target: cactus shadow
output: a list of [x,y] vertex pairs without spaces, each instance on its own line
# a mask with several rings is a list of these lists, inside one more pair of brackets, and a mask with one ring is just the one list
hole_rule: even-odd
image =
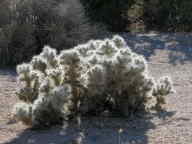
[[129,144],[136,143],[148,144],[148,136],[147,134],[148,130],[155,129],[155,124],[151,122],[151,118],[146,116],[144,117],[123,118],[115,117],[101,118],[97,117],[83,118],[82,121],[83,121],[80,130],[77,126],[71,125],[66,125],[58,127],[51,128],[47,130],[38,130],[27,129],[22,132],[16,137],[8,142],[3,144],[28,144],[26,143],[35,144],[71,144],[75,142],[73,141],[79,138],[83,138],[83,140],[82,144],[99,144],[103,143],[108,144],[125,144],[123,143]]
[[141,113],[137,115],[128,118],[124,117],[125,118],[119,117],[83,117],[81,120],[81,125],[80,127],[76,124],[74,122],[66,123],[62,126],[54,127],[49,129],[43,130],[39,130],[27,129],[22,132],[16,137],[8,142],[3,144],[28,144],[26,143],[35,144],[74,144],[76,140],[82,140],[81,144],[133,144],[131,143],[140,144],[148,144],[149,140],[148,139],[149,135],[147,134],[149,130],[155,129],[157,125],[152,120],[153,118],[158,116],[160,119],[164,119],[168,117],[171,117],[177,112],[173,111],[163,111],[153,114],[145,113]]
[[164,33],[144,34],[134,34],[126,33],[121,35],[126,39],[127,44],[131,47],[131,49],[134,51],[145,56],[147,60],[153,55],[155,55],[155,50],[159,49],[160,50],[167,50],[169,51],[168,56],[168,61],[169,63],[174,65],[178,63],[184,64],[184,63],[188,61],[192,61],[192,34],[186,33]]
[[16,69],[11,67],[12,68],[0,68],[0,75],[4,75],[17,76]]
[[152,113],[153,117],[158,117],[160,119],[165,120],[167,118],[173,117],[176,113],[176,111],[172,111],[162,110],[157,112],[153,114]]

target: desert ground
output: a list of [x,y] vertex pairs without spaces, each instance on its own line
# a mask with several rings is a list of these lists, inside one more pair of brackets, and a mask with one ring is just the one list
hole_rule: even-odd
[[15,92],[20,84],[17,81],[17,76],[13,69],[0,69],[0,144],[73,144],[75,143],[74,139],[82,138],[85,144],[192,144],[192,73],[192,36],[189,34],[156,34],[142,34],[136,35],[126,34],[122,34],[133,51],[134,51],[145,56],[148,61],[150,74],[156,78],[166,75],[170,76],[172,78],[174,87],[176,93],[171,94],[166,98],[167,104],[165,104],[165,111],[127,118],[111,118],[103,117],[95,118],[95,117],[83,119],[81,128],[73,124],[66,124],[46,130],[36,131],[30,129],[21,123],[11,120],[11,113],[13,105],[18,101]]

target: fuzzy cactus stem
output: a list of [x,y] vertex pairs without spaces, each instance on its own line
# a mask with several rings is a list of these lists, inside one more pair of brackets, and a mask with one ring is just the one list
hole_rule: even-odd
[[78,45],[72,49],[64,50],[57,54],[57,51],[47,46],[44,47],[42,53],[33,57],[30,63],[25,63],[17,66],[18,79],[22,83],[24,83],[23,87],[18,90],[17,94],[22,103],[15,105],[15,115],[18,120],[22,121],[26,124],[34,126],[49,126],[60,123],[65,120],[76,117],[77,118],[82,115],[88,115],[93,114],[98,115],[102,114],[106,110],[112,113],[118,113],[118,115],[128,116],[141,110],[150,112],[151,109],[156,108],[156,110],[162,108],[166,100],[166,96],[170,94],[173,90],[171,79],[168,77],[163,77],[156,81],[149,74],[147,63],[144,57],[133,52],[127,45],[123,38],[119,36],[115,36],[111,39],[99,40],[92,40],[84,44]]

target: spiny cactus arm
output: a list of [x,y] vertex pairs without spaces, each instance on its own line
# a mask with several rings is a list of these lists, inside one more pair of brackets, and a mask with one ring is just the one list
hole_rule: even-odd
[[47,69],[46,72],[47,75],[52,82],[53,80],[54,86],[56,86],[62,85],[63,82],[64,84],[64,75],[65,75],[61,67],[59,67],[55,69]]
[[59,64],[64,65],[69,65],[70,66],[74,64],[79,62],[80,60],[79,55],[77,51],[78,50],[73,49],[71,50],[65,50],[61,51],[60,55],[58,56],[59,58]]
[[31,88],[34,88],[32,89],[38,93],[40,85],[40,84],[45,77],[45,74],[37,70],[32,70],[30,74],[32,82],[31,83]]
[[50,101],[53,108],[63,112],[62,113],[65,115],[65,116],[71,113],[71,108],[73,104],[72,101],[72,89],[71,85],[67,84],[63,84],[65,85],[55,87],[51,92],[51,94]]
[[156,96],[157,95],[165,96],[171,93],[175,92],[175,90],[173,88],[173,84],[171,78],[167,76],[163,76],[165,77],[162,77],[157,81],[156,86],[154,89],[153,94],[154,95]]
[[43,73],[45,73],[45,71],[47,67],[48,64],[47,63],[45,59],[41,56],[34,56],[32,59],[31,64],[34,70],[38,70]]
[[56,50],[51,48],[52,47],[46,46],[44,46],[42,53],[39,55],[46,60],[48,67],[52,68],[56,68],[58,66],[57,51]]
[[27,103],[33,103],[33,101],[37,98],[38,94],[38,92],[37,91],[33,91],[35,90],[29,87],[25,87],[20,89],[16,92],[16,93],[19,99]]
[[[43,74],[38,71],[34,71],[32,68],[30,72],[29,70],[25,75],[25,78],[26,76],[24,83],[25,81],[25,83],[24,87],[19,89],[16,93],[18,95],[19,99],[24,101],[28,103],[33,103],[33,101],[37,98],[38,94],[38,90],[40,83],[41,79],[45,76]],[[23,75],[24,74],[19,72],[19,77],[22,77]]]
[[117,51],[118,50],[114,43],[108,39],[106,39],[106,40],[102,42],[99,48],[97,48],[96,53],[100,55],[104,55],[108,57],[110,57],[114,56],[114,55]]
[[112,40],[115,44],[117,48],[127,48],[128,47],[126,42],[125,41],[121,36],[117,35],[115,35]]
[[42,93],[49,94],[51,89],[50,83],[50,79],[46,77],[41,83],[39,88],[39,92]]
[[18,76],[19,81],[25,82],[26,86],[26,87],[30,87],[31,85],[30,70],[31,72],[32,68],[30,64],[23,63],[23,64],[17,66],[17,70],[16,68],[18,75],[19,73],[19,78]]
[[166,103],[165,100],[165,96],[170,95],[168,94],[173,93],[176,91],[173,88],[173,86],[171,78],[167,76],[163,76],[165,77],[161,77],[157,82],[156,85],[153,90],[153,94],[156,98],[157,101],[156,106],[157,109],[162,109],[162,105]]
[[21,121],[25,124],[28,125],[32,125],[32,106],[33,105],[29,104],[22,102],[23,103],[18,103],[14,106],[13,111],[14,117],[13,115],[14,119],[15,119],[19,121]]

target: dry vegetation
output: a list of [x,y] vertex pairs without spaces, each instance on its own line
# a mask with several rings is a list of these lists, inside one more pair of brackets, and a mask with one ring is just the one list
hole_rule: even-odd
[[[170,75],[173,79],[173,83],[177,93],[171,95],[167,98],[166,111],[156,114],[156,113],[142,117],[136,117],[127,119],[109,118],[90,118],[89,120],[85,120],[83,124],[83,129],[85,136],[85,143],[92,144],[106,143],[113,144],[118,144],[119,137],[122,142],[127,144],[131,143],[142,144],[190,144],[192,140],[192,119],[191,121],[192,113],[192,98],[191,100],[192,80],[191,71],[192,65],[191,61],[186,61],[182,64],[178,63],[174,65],[169,62],[169,55],[174,52],[170,50],[155,50],[153,55],[149,57],[150,64],[149,65],[150,70],[155,78],[158,78],[163,75]],[[5,144],[22,144],[31,143],[42,144],[53,143],[58,144],[71,143],[71,140],[79,135],[77,127],[73,125],[69,125],[68,127],[58,128],[53,128],[49,130],[43,131],[32,131],[28,129],[20,123],[5,124],[9,121],[9,113],[13,105],[17,100],[15,97],[14,91],[18,85],[15,76],[5,73],[1,73],[0,80],[0,143]],[[120,128],[124,129],[122,133],[118,135],[118,129]],[[180,55],[179,51],[177,54]]]

